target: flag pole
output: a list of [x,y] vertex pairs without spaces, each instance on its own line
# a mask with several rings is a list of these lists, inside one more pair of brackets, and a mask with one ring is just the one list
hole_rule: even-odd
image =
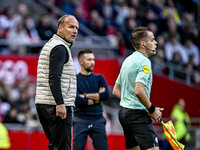
[[174,140],[176,143],[181,149],[182,150],[183,150],[179,143],[174,137],[171,133],[170,131],[169,133],[169,131],[166,127],[163,121],[161,119],[160,121],[161,123],[170,135]]

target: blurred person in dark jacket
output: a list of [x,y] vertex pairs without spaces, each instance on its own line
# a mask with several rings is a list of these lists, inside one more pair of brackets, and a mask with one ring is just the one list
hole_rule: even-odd
[[46,14],[45,14],[41,16],[38,23],[36,28],[38,32],[41,39],[44,40],[48,40],[52,37],[55,32],[56,34],[56,31],[53,27],[51,23],[51,21],[50,17]]
[[90,136],[93,141],[93,145],[96,150],[107,150],[108,146],[106,132],[105,128],[106,120],[103,116],[103,108],[102,103],[103,101],[107,101],[109,98],[109,92],[106,81],[103,75],[94,73],[92,73],[95,63],[95,59],[94,55],[92,51],[88,49],[87,49],[80,51],[78,55],[79,62],[81,66],[81,71],[77,76],[77,94],[75,102],[74,114],[73,123],[73,149],[76,150],[84,150],[85,148],[86,143],[88,135]]

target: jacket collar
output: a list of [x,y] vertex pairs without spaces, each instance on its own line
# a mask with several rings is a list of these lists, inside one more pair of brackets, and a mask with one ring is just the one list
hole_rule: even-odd
[[73,43],[68,42],[63,38],[57,34],[55,34],[54,33],[53,38],[58,39],[62,41],[63,41],[70,49],[73,44]]

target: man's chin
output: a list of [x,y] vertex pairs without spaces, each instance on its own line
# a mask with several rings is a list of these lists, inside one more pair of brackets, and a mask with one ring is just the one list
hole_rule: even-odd
[[75,38],[70,38],[72,39],[68,39],[70,40],[67,42],[72,43],[75,41]]
[[86,69],[87,72],[92,72],[94,70],[92,69]]

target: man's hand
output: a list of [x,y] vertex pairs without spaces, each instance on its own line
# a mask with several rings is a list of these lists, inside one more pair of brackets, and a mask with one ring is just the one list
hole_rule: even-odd
[[84,98],[84,94],[80,94],[78,95],[82,98]]
[[94,105],[94,101],[90,99],[88,99],[88,105]]
[[[99,92],[95,93],[87,93],[88,105],[94,105],[96,103],[100,103],[99,98],[99,93],[101,93],[105,92],[106,88],[104,87],[100,87],[99,90]],[[84,98],[84,94],[79,94],[80,97]]]
[[160,121],[162,118],[162,112],[160,112],[164,110],[164,108],[162,108],[156,107],[155,110],[151,115],[156,122],[160,122]]
[[66,112],[66,108],[64,104],[59,104],[61,105],[57,105],[56,108],[56,116],[59,116],[63,119],[65,119],[67,114]]
[[[101,93],[105,92],[106,88],[105,90],[105,87],[100,87],[99,89],[99,93]],[[100,101],[98,100],[94,100],[94,103],[100,103]]]
[[106,88],[105,90],[105,87],[100,87],[99,89],[99,93],[101,93],[105,92]]

